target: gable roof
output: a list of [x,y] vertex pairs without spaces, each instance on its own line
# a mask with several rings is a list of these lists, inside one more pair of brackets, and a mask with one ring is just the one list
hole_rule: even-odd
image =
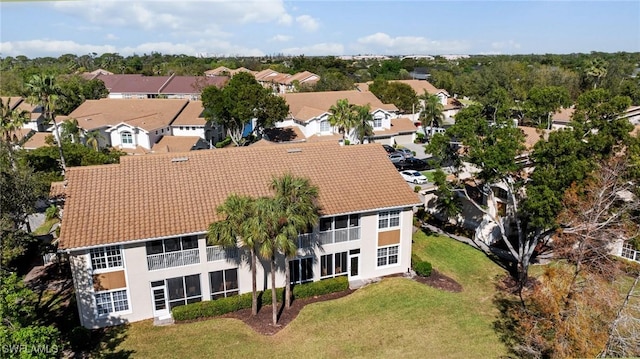
[[574,112],[575,112],[575,108],[574,107],[570,107],[568,108],[562,108],[558,111],[553,114],[552,117],[552,121],[555,122],[567,123],[570,122]]
[[177,117],[171,124],[173,126],[203,126],[206,124],[206,120],[203,115],[204,107],[203,109],[202,101],[190,101],[187,105],[180,113]]
[[368,104],[371,106],[371,110],[382,109],[388,111],[398,111],[397,107],[392,104],[383,104],[372,92],[360,92],[356,90],[351,90],[347,91],[308,92],[294,93],[281,94],[289,106],[291,116],[298,120],[307,121],[329,111],[331,107],[336,104],[339,99],[347,99],[349,103],[361,106]]
[[247,72],[253,74],[257,73],[256,72],[242,67],[235,69],[231,69],[227,67],[223,66],[220,66],[216,68],[211,70],[208,70],[204,72],[206,76],[225,75],[233,76],[238,73],[241,72]]
[[226,84],[229,78],[225,76],[176,76],[166,83],[166,84],[158,93],[165,94],[200,94],[205,87],[214,86],[221,88]]
[[198,136],[163,136],[157,143],[153,145],[152,150],[153,153],[186,152],[193,150],[191,149],[202,139]]
[[[268,186],[272,178],[288,172],[309,178],[319,189],[319,201],[323,215],[334,215],[383,209],[408,207],[420,204],[419,198],[404,181],[388,158],[385,150],[378,144],[347,146],[324,142],[311,144],[284,144],[260,147],[243,147],[195,151],[179,154],[158,154],[150,156],[127,156],[120,159],[120,164],[69,168],[66,174],[66,200],[59,245],[60,249],[68,249],[119,243],[206,231],[210,223],[219,220],[216,209],[231,193],[256,197],[273,195]],[[362,186],[362,173],[376,173],[376,179],[367,183],[366,190]]]
[[18,96],[0,96],[0,98],[2,102],[2,104],[6,106],[7,102],[9,102],[9,106],[10,110],[14,110],[24,99],[22,97]]
[[99,73],[93,77],[102,80],[110,93],[150,94],[201,94],[202,84],[213,85],[220,87],[224,86],[229,78],[222,76],[177,76],[173,75],[167,76],[144,76],[140,74],[107,74]]
[[111,99],[105,98],[97,100],[87,100],[71,113],[68,117],[77,119],[79,127],[85,130],[92,130],[97,128],[114,126],[123,123],[149,131],[169,126],[176,117],[190,101],[182,99]]
[[49,136],[54,136],[50,133],[46,132],[35,132],[22,146],[22,148],[27,149],[34,149],[46,146],[49,146],[46,142],[46,138]]
[[[429,82],[425,80],[391,80],[388,82],[394,82],[403,83],[409,85],[416,93],[419,96],[423,94],[425,90],[430,94],[434,95],[439,93],[443,93],[448,96],[449,96],[448,92],[443,89],[439,89],[434,86]],[[374,81],[370,81],[365,83],[357,83],[356,86],[360,91],[366,92],[370,91],[369,87]]]

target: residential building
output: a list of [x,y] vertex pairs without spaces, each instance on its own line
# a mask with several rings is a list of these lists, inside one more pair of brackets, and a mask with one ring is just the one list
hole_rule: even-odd
[[207,122],[203,113],[205,111],[201,101],[190,101],[171,124],[171,133],[175,136],[195,136],[199,137],[209,144],[211,148],[218,142],[223,140],[225,137],[225,133],[224,128],[211,122]]
[[[353,91],[308,92],[298,93],[288,93],[282,95],[289,107],[290,113],[286,119],[277,123],[275,127],[279,130],[280,134],[272,134],[279,131],[271,131],[272,141],[281,141],[286,138],[290,140],[312,142],[327,140],[334,141],[341,140],[342,136],[336,127],[330,125],[329,120],[331,113],[330,108],[336,104],[338,100],[345,99],[351,104],[360,106],[369,105],[373,119],[374,134],[369,141],[389,144],[413,142],[416,128],[409,119],[398,117],[396,105],[390,104],[384,104],[374,95],[370,92]],[[346,138],[353,143],[357,143],[358,141],[353,130],[346,134]]]
[[104,82],[105,86],[109,92],[108,97],[112,99],[146,99],[155,98],[200,100],[202,89],[208,86],[216,86],[220,88],[226,84],[229,78],[225,76],[178,76],[174,75],[166,76],[144,76],[140,74],[114,74],[103,71],[95,71],[91,73],[83,74],[86,79],[98,79]]
[[[323,142],[195,151],[186,153],[123,157],[119,164],[68,168],[63,189],[58,182],[51,189],[57,194],[64,193],[65,199],[58,250],[69,255],[81,324],[89,329],[153,318],[169,318],[171,308],[181,305],[251,292],[251,273],[247,263],[247,252],[209,245],[205,236],[209,224],[222,219],[215,210],[230,194],[249,195],[255,197],[272,195],[269,185],[272,178],[287,173],[308,178],[319,189],[320,221],[311,232],[298,236],[298,253],[291,263],[293,281],[300,283],[345,275],[353,285],[384,276],[408,272],[410,265],[414,206],[420,205],[418,197],[406,184],[387,157],[386,152],[381,145],[341,146],[336,143]],[[261,289],[271,287],[268,260],[258,264],[257,286]],[[284,258],[279,256],[275,286],[284,287]],[[375,179],[362,186],[362,173],[375,174]]]
[[39,105],[35,105],[30,103],[25,99],[19,96],[9,97],[1,97],[3,104],[9,103],[9,110],[24,111],[28,114],[27,118],[28,118],[27,122],[22,126],[37,132],[47,132],[50,125],[47,122],[44,115],[43,107]]
[[227,67],[223,66],[221,66],[211,70],[205,71],[205,76],[227,76],[231,77],[240,72],[246,72],[254,75],[258,72],[241,67],[237,69],[231,69]]

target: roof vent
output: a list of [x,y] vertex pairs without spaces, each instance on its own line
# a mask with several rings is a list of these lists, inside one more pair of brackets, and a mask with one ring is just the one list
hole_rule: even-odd
[[298,148],[292,148],[287,150],[287,153],[298,153],[302,152],[302,149]]
[[177,158],[172,158],[171,162],[175,163],[178,162],[184,162],[188,161],[189,158],[187,157],[175,157]]

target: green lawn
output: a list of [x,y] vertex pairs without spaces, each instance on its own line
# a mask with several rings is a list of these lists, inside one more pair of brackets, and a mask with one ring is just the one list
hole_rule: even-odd
[[53,226],[55,224],[59,222],[59,218],[53,218],[47,220],[40,226],[33,231],[34,236],[35,235],[45,235],[50,233]]
[[435,179],[435,170],[429,170],[427,171],[422,171],[421,174],[422,174],[427,178],[428,182],[433,183]]
[[492,329],[492,322],[496,312],[492,304],[494,277],[502,271],[481,253],[448,238],[427,236],[420,232],[414,236],[414,252],[424,259],[431,261],[435,269],[458,280],[465,287],[461,293],[444,292],[404,278],[391,278],[363,288],[348,296],[332,301],[308,305],[290,325],[271,338],[259,335],[239,321],[232,319],[217,319],[165,327],[155,327],[148,321],[132,324],[127,332],[127,338],[118,349],[134,352],[133,357],[150,358],[200,358],[205,357],[288,358],[292,357],[315,358],[337,357],[370,358],[426,357],[437,358],[499,357],[507,352]]

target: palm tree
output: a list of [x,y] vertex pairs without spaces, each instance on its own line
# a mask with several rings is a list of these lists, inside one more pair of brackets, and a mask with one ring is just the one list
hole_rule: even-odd
[[601,79],[607,75],[607,66],[608,66],[607,62],[600,58],[594,58],[588,62],[585,70],[585,74],[589,77],[593,78],[593,88],[596,89]]
[[84,137],[85,137],[85,141],[86,145],[91,147],[96,151],[100,150],[99,149],[99,141],[100,139],[104,139],[104,136],[98,131],[100,130],[93,130],[88,132],[87,132]]
[[60,89],[55,82],[55,77],[49,74],[45,75],[36,75],[38,74],[32,76],[28,83],[26,85],[30,102],[42,106],[45,119],[52,122],[58,139],[57,143],[61,162],[63,176],[67,168],[63,153],[60,135],[55,117],[55,102]]
[[275,276],[276,268],[276,255],[279,249],[286,246],[285,242],[289,240],[287,235],[281,233],[281,207],[276,199],[269,197],[260,197],[255,202],[255,211],[253,216],[247,220],[249,232],[249,236],[254,243],[259,243],[259,253],[262,258],[269,260],[270,264],[270,272],[272,295],[272,316],[273,326],[277,325],[277,300]]
[[343,138],[343,144],[345,139],[345,135],[356,125],[356,119],[354,115],[353,107],[349,103],[347,99],[339,99],[336,104],[331,106],[329,111],[331,112],[328,119],[329,123],[333,126],[337,127]]
[[29,118],[29,114],[27,111],[17,108],[11,108],[11,98],[8,98],[5,104],[0,98],[0,137],[10,145],[17,140],[15,134],[18,129],[22,128]]
[[443,111],[445,107],[442,105],[438,96],[429,94],[425,89],[423,96],[422,94],[419,98],[421,100],[419,117],[425,136],[427,136],[426,127],[429,126],[431,127],[431,132],[428,137],[432,137],[434,132],[434,127],[441,125],[444,119]]
[[362,106],[355,106],[355,115],[357,122],[354,129],[356,136],[360,143],[364,143],[364,140],[374,135],[373,124],[372,126],[373,118],[371,112],[370,105],[369,104]]
[[77,119],[69,119],[64,121],[60,124],[61,130],[61,136],[64,138],[69,138],[73,144],[74,143],[78,142],[80,134],[80,128]]
[[252,315],[257,315],[257,289],[256,270],[257,260],[256,249],[259,243],[255,240],[256,236],[251,236],[248,218],[254,218],[254,199],[251,197],[232,194],[217,209],[218,214],[225,217],[225,219],[210,224],[207,235],[208,242],[215,245],[220,245],[226,248],[242,248],[249,251],[252,280]]
[[297,241],[299,233],[305,233],[308,229],[313,227],[319,221],[319,209],[317,204],[318,194],[318,188],[312,185],[307,178],[297,177],[291,174],[285,174],[282,176],[273,178],[271,184],[271,189],[275,191],[275,198],[280,208],[281,214],[280,224],[282,225],[280,233],[285,235],[287,240],[278,242],[279,247],[278,250],[284,254],[286,259],[285,264],[285,308],[289,309],[291,301],[291,286],[289,262],[291,258],[297,254]]

